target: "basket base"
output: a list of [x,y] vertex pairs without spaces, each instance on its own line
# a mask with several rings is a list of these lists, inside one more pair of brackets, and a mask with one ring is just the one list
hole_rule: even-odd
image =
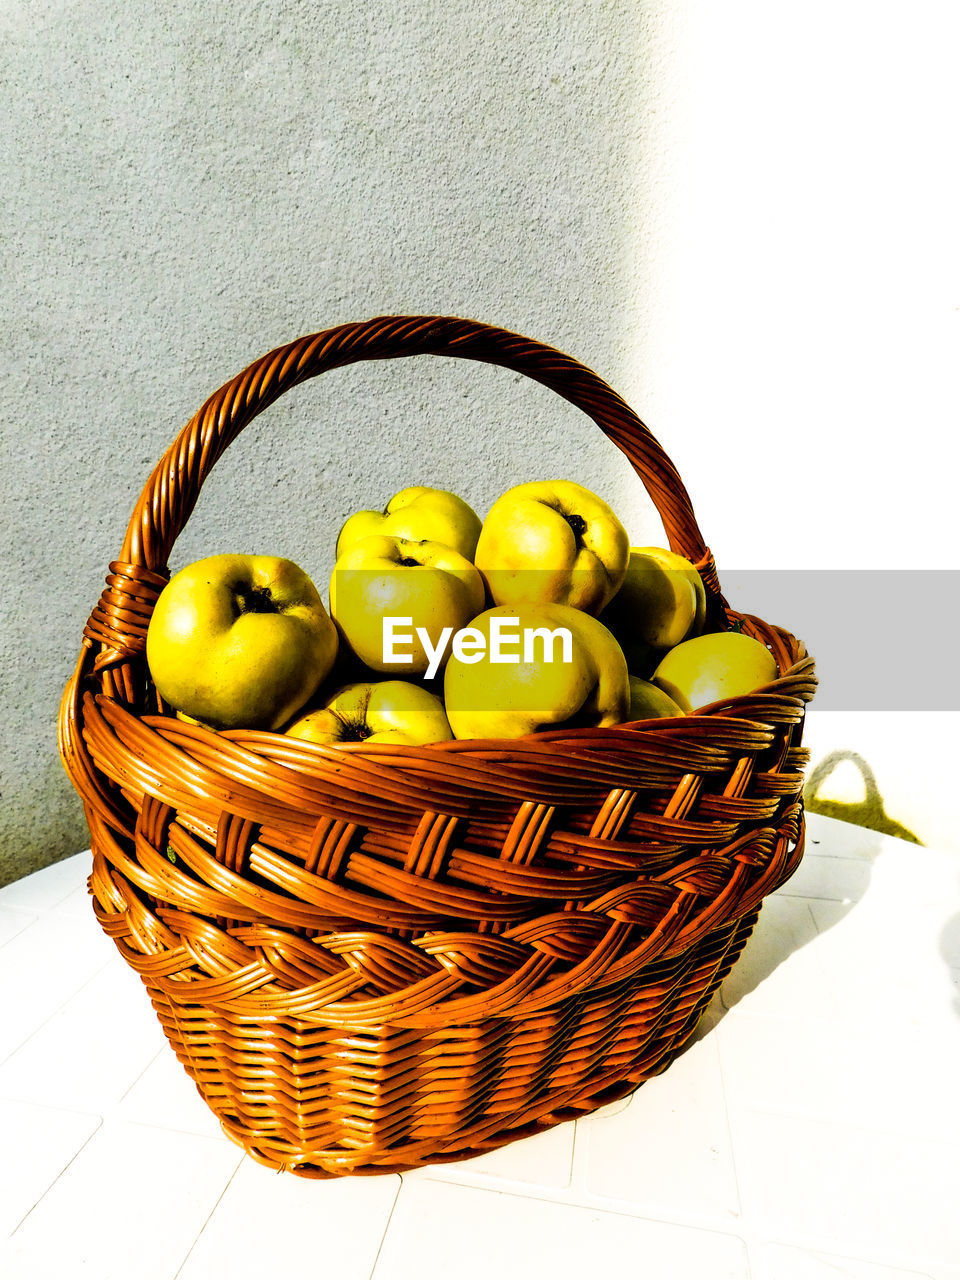
[[272,1153],[247,1144],[242,1133],[225,1120],[220,1120],[224,1132],[256,1161],[274,1170],[291,1172],[304,1178],[325,1179],[346,1176],[371,1176],[406,1173],[426,1166],[460,1162],[478,1157],[522,1139],[535,1136],[562,1123],[580,1118],[632,1094],[645,1081],[628,1079],[620,1081],[590,1098],[569,1102],[560,1110],[551,1112],[534,1122],[500,1130],[483,1141],[468,1147],[452,1144],[448,1147],[433,1150],[426,1158],[404,1161],[404,1152],[402,1148],[368,1164],[322,1164],[300,1163],[290,1165],[277,1162]]
[[[400,1174],[428,1166],[466,1161],[478,1157],[522,1139],[535,1136],[561,1124],[581,1118],[634,1093],[639,1086],[658,1072],[652,1072],[638,1080],[632,1078],[622,1079],[591,1096],[568,1101],[560,1108],[552,1110],[535,1121],[504,1128],[469,1146],[453,1143],[448,1146],[431,1149],[429,1154],[417,1159],[410,1159],[410,1152],[401,1147],[367,1163],[356,1163],[355,1158],[349,1156],[319,1164],[304,1162],[290,1164],[278,1162],[273,1151],[250,1145],[242,1130],[222,1118],[221,1126],[228,1137],[241,1146],[252,1159],[274,1170],[290,1172],[298,1176],[320,1180],[345,1176],[375,1176],[385,1174]],[[364,1153],[364,1159],[370,1161],[370,1153]],[[670,1064],[665,1061],[661,1070]]]
[[[175,1008],[154,988],[150,997],[178,1057],[227,1134],[255,1160],[273,1169],[312,1179],[404,1173],[427,1165],[465,1161],[593,1112],[634,1092],[643,1082],[663,1072],[691,1040],[714,993],[738,957],[757,919],[756,911],[708,936],[695,948],[636,976],[627,984],[593,992],[536,1015],[518,1027],[510,1019],[423,1036],[411,1030],[380,1028],[367,1042],[355,1032],[347,1038],[323,1029],[298,1027],[291,1052],[289,1026],[211,1026],[211,1012]],[[348,1044],[353,1057],[337,1080],[336,1061]],[[290,1053],[294,1059],[291,1090]]]

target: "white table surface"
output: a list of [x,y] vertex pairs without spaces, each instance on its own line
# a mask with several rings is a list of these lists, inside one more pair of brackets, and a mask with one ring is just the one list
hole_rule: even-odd
[[470,1161],[400,1175],[315,1181],[270,1172],[226,1138],[168,1047],[140,982],[97,927],[85,889],[90,855],[83,853],[0,890],[0,1275],[5,1280],[113,1280],[308,1280],[450,1280],[635,1276],[658,1280],[914,1280],[960,1280],[960,857],[811,815],[806,856],[794,878],[766,902],[753,938],[708,1011],[695,1043],[661,1076],[603,1112]]

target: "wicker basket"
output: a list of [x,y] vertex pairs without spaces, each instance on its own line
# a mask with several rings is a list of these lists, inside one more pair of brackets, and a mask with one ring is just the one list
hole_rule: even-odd
[[[211,397],[162,457],[141,494],[105,589],[85,628],[82,652],[60,707],[60,754],[85,806],[94,858],[89,884],[97,920],[144,983],[173,1050],[228,1133],[262,1163],[312,1177],[393,1172],[475,1155],[589,1112],[663,1071],[692,1036],[702,1012],[749,937],[763,897],[790,877],[802,854],[802,717],[817,683],[806,649],[785,631],[728,609],[679,475],[640,420],[604,382],[573,359],[530,339],[470,321],[443,317],[385,317],[308,336],[263,356]],[[504,366],[551,388],[590,416],[629,458],[661,514],[671,546],[697,563],[707,589],[709,628],[739,624],[771,648],[781,675],[763,690],[687,717],[606,729],[554,731],[510,741],[460,741],[416,748],[362,744],[330,749],[260,731],[209,732],[166,715],[149,680],[144,643],[152,607],[168,576],[168,557],[211,468],[242,428],[286,390],[324,371],[357,361],[422,354],[456,356]]]

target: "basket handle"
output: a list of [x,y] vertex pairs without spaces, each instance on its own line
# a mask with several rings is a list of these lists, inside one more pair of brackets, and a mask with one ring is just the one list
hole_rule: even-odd
[[471,320],[450,317],[388,316],[340,326],[307,336],[265,354],[211,396],[187,424],[154,468],[132,513],[119,561],[152,574],[165,574],[170,552],[192,511],[206,477],[217,460],[245,426],[287,390],[320,373],[359,361],[428,354],[460,357],[498,365],[541,382],[588,415],[629,459],[659,512],[672,549],[698,564],[709,591],[720,594],[713,563],[698,527],[688,494],[675,468],[642,421],[604,381],[572,357],[523,336]]

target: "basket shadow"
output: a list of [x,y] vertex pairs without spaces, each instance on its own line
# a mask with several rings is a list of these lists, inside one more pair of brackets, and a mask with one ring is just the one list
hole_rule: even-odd
[[[860,827],[855,856],[820,848],[820,841],[809,836],[805,855],[795,876],[764,902],[756,925],[741,955],[706,1010],[691,1044],[704,1037],[739,1003],[766,982],[785,961],[845,918],[865,896],[870,884],[872,865],[881,849],[884,835],[922,844],[916,834],[888,814],[872,768],[862,756],[851,750],[836,750],[820,761],[807,780],[804,796],[806,810]],[[821,799],[817,792],[840,763],[851,762],[862,776],[864,799],[854,802]],[[941,942],[945,958],[960,951],[960,916],[946,927]]]
[[[859,842],[857,859],[821,856],[816,849],[808,849],[798,874],[808,881],[791,882],[765,900],[757,923],[740,959],[719,989],[718,1000],[721,1018],[765,983],[784,962],[844,919],[864,897],[869,887],[872,864],[883,844],[879,834],[871,834],[866,840]],[[830,882],[833,872],[828,863],[840,863],[841,879]],[[811,846],[819,843],[810,839]]]
[[[821,760],[811,772],[804,786],[804,803],[807,811],[854,824],[887,835],[893,836],[917,844],[923,843],[915,833],[888,814],[872,768],[860,754],[851,750],[840,749],[830,753]],[[853,764],[861,776],[864,787],[864,799],[856,801],[843,801],[823,798],[818,795],[820,787],[839,765],[848,762]]]

